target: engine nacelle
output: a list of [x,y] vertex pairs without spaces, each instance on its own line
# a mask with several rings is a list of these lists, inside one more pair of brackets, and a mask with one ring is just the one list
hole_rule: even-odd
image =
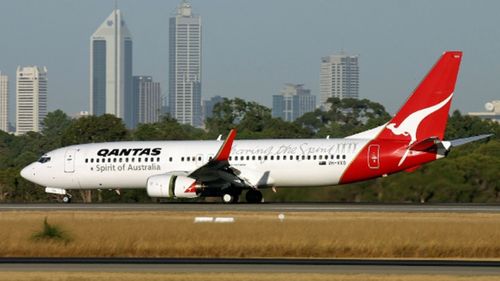
[[199,193],[196,191],[202,186],[194,179],[186,176],[178,175],[162,174],[164,175],[157,175],[149,177],[147,181],[147,192],[150,197],[167,198],[171,197],[184,198],[194,198],[199,196]]

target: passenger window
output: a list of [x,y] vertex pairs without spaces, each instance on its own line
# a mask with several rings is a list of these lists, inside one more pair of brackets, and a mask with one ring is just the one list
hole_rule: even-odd
[[91,159],[91,163],[94,163],[94,159],[92,157]]
[[127,156],[125,159],[125,162],[128,162],[129,160],[129,158]]
[[115,158],[113,158],[113,162],[116,163],[117,161],[117,159]]
[[342,159],[346,159],[346,155],[344,155],[343,154]]
[[302,155],[302,160],[305,160],[305,155]]
[[229,160],[231,161],[232,160],[232,156],[229,156]]
[[160,162],[160,157],[157,157],[157,162]]
[[317,158],[317,156],[315,154],[313,157],[313,160],[316,160]]
[[264,155],[264,160],[267,160],[268,159],[267,154],[265,157]]
[[108,163],[111,163],[111,158],[106,159],[108,160]]
[[122,162],[122,158],[119,158],[119,162],[121,163]]
[[296,160],[299,160],[299,155],[297,155],[296,158]]
[[185,161],[184,160],[184,157],[181,157],[181,162]]
[[146,156],[144,159],[144,162],[148,162],[148,158]]
[[198,161],[202,161],[202,157],[198,157]]
[[246,160],[250,160],[250,156],[246,156]]
[[258,160],[261,160],[262,158],[263,157],[259,155],[258,158]]
[[336,155],[336,159],[340,159],[340,155]]
[[88,163],[88,159],[86,157],[85,162],[86,163]]
[[139,156],[138,161],[139,162],[141,162],[141,158]]
[[173,161],[172,157],[169,157],[169,162],[172,162]]
[[309,154],[307,157],[307,160],[311,160],[311,156]]
[[255,160],[256,158],[254,154],[252,157],[252,160]]
[[154,162],[154,157],[151,157],[150,160],[150,162]]

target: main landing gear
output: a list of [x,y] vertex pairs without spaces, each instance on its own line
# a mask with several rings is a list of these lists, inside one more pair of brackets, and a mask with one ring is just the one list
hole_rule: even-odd
[[[236,203],[239,201],[239,196],[240,198],[241,191],[231,190],[228,190],[224,191],[221,197],[222,198],[222,202],[227,204]],[[245,196],[246,202],[251,203],[260,203],[263,201],[263,197],[261,192],[259,190],[255,189],[251,189],[246,192]]]
[[250,203],[261,203],[263,199],[263,195],[262,194],[259,190],[255,189],[251,189],[247,191],[245,197],[247,202]]

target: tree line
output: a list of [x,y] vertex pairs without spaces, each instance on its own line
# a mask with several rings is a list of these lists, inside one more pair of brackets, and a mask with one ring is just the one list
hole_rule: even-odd
[[[151,124],[139,124],[135,130],[127,130],[122,120],[112,115],[90,116],[73,119],[60,110],[48,113],[43,123],[43,130],[38,133],[32,132],[19,136],[0,132],[0,202],[45,202],[53,200],[52,196],[45,193],[43,188],[25,180],[18,174],[23,167],[36,160],[44,153],[57,148],[74,144],[131,140],[192,140],[215,139],[220,134],[225,134],[234,127],[239,131],[236,139],[345,137],[383,124],[389,120],[390,116],[382,105],[365,99],[330,99],[328,111],[317,110],[306,114],[293,122],[286,122],[278,118],[272,118],[270,109],[257,103],[237,98],[225,100],[214,107],[213,116],[205,121],[205,130],[181,124],[167,115],[160,122]],[[491,140],[466,145],[453,150],[447,158],[425,165],[412,173],[404,172],[387,177],[354,184],[330,187],[278,189],[276,193],[264,189],[265,200],[278,201],[324,201],[359,202],[500,202],[500,181],[499,177],[500,157],[500,125],[494,122],[482,120],[476,117],[466,116],[455,110],[450,116],[446,132],[446,139],[453,139],[488,133],[494,134]],[[73,199],[77,201],[124,202],[152,202],[144,190],[123,190],[118,194],[112,190],[84,191],[73,192]]]

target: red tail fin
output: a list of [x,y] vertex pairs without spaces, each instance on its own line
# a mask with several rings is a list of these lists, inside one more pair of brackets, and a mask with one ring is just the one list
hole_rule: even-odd
[[417,141],[432,137],[443,138],[449,111],[462,56],[462,51],[446,51],[434,66],[402,107],[377,138],[409,140],[410,145]]

